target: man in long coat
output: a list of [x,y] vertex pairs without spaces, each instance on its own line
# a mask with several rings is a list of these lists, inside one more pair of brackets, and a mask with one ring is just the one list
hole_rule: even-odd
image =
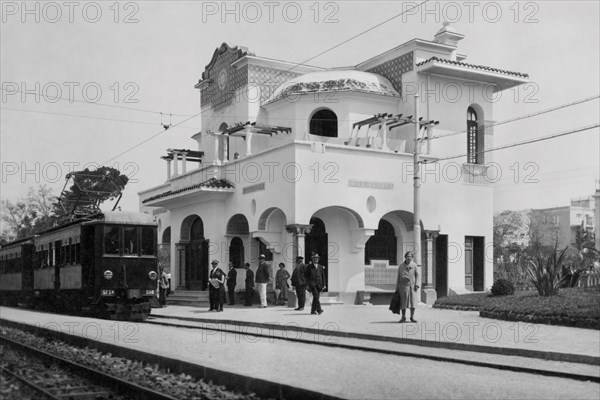
[[245,301],[244,306],[252,306],[252,302],[254,287],[254,272],[250,268],[250,263],[245,263],[245,269],[246,273],[245,282]]
[[400,307],[402,314],[401,320],[398,322],[402,323],[406,322],[406,307],[410,308],[411,313],[410,318],[410,322],[418,322],[414,319],[415,305],[416,301],[415,294],[419,287],[416,283],[419,277],[417,269],[417,265],[413,262],[413,253],[409,251],[405,253],[405,261],[399,265],[396,289],[400,297]]
[[298,306],[294,309],[301,312],[304,308],[306,297],[306,289],[307,285],[306,276],[306,266],[303,262],[303,256],[297,256],[296,259],[297,265],[294,269],[292,273],[291,282],[294,289],[295,289],[298,300]]

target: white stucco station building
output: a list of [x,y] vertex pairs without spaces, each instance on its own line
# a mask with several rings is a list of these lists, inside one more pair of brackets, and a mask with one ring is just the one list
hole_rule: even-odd
[[[229,260],[240,269],[248,261],[256,269],[259,255],[264,252],[274,272],[282,261],[291,274],[297,254],[308,258],[315,251],[326,268],[328,290],[324,301],[351,304],[394,291],[398,265],[406,251],[418,249],[422,256],[421,276],[422,300],[428,302],[452,292],[482,291],[492,286],[492,231],[493,209],[492,186],[499,172],[490,161],[494,135],[492,127],[494,93],[528,82],[528,75],[487,66],[468,64],[457,45],[465,37],[446,24],[431,40],[414,39],[352,67],[320,68],[256,56],[243,47],[231,47],[225,43],[216,49],[196,86],[201,96],[202,130],[191,138],[197,143],[190,149],[169,149],[161,156],[166,162],[167,178],[164,183],[139,193],[141,210],[154,214],[159,223],[163,263],[170,265],[174,289],[178,291],[206,290],[210,259],[218,259],[226,271]],[[421,167],[420,212],[421,241],[415,246],[413,235],[414,218],[413,173],[416,142]],[[246,272],[238,270],[238,288],[242,288]],[[414,141],[419,117],[419,140]]]

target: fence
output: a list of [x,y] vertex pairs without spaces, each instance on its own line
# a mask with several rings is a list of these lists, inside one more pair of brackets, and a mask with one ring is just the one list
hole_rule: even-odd
[[600,286],[600,271],[594,270],[590,271],[585,271],[581,276],[578,282],[578,287],[583,287],[583,288]]

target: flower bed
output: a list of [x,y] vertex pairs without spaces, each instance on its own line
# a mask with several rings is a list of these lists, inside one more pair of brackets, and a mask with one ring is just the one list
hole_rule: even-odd
[[558,295],[545,297],[538,296],[537,292],[519,292],[509,296],[493,296],[487,293],[477,293],[441,298],[434,304],[434,308],[440,308],[466,310],[479,310],[482,317],[501,319],[505,320],[579,327],[596,329],[600,329],[600,288],[567,288],[561,289]]

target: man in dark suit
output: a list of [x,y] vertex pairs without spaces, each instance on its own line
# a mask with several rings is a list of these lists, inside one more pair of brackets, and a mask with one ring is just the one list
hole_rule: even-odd
[[223,312],[223,300],[225,296],[224,284],[225,282],[225,274],[218,266],[218,261],[214,259],[211,263],[211,269],[209,275],[209,291],[210,307],[209,311],[216,311]]
[[296,259],[297,266],[294,269],[292,273],[291,282],[294,289],[295,289],[298,300],[298,306],[294,310],[302,311],[304,308],[306,296],[306,266],[303,262],[303,256],[297,256]]
[[235,293],[235,289],[237,278],[237,272],[232,262],[229,262],[229,269],[227,277],[227,284],[229,300],[229,305],[234,305],[235,303],[235,298],[234,300]]
[[319,263],[320,256],[316,253],[312,255],[312,259],[306,268],[306,278],[308,289],[312,293],[313,299],[311,309],[311,314],[323,314],[319,298],[320,292],[325,289],[324,281],[325,283],[324,266]]
[[245,282],[245,306],[252,306],[252,302],[254,285],[254,274],[253,272],[250,268],[250,263],[245,263],[245,269],[246,273]]

